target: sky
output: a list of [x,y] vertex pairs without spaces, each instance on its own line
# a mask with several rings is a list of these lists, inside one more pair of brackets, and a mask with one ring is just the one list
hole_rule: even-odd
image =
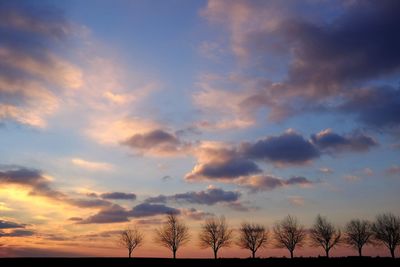
[[[174,212],[190,227],[191,242],[178,253],[178,257],[212,257],[212,251],[198,249],[198,233],[203,221],[211,216],[224,216],[234,230],[244,221],[263,224],[269,229],[288,214],[295,215],[306,228],[310,228],[319,213],[342,229],[349,220],[356,218],[372,220],[381,212],[391,212],[399,217],[400,161],[400,37],[398,33],[400,2],[363,0],[243,1],[126,0],[14,1],[1,0],[0,5],[0,205],[0,256],[126,256],[126,251],[117,244],[118,232],[134,224],[145,233],[145,244],[134,252],[134,256],[167,257],[171,252],[154,243],[154,231],[165,219],[165,213]],[[257,254],[262,257],[288,256],[287,251],[274,248],[270,234],[270,246]],[[250,252],[234,247],[221,250],[221,257],[248,257]],[[295,252],[298,257],[323,255],[322,249],[305,247]],[[331,252],[333,256],[352,255],[357,252],[343,246]],[[386,249],[368,247],[366,255],[388,255]]]

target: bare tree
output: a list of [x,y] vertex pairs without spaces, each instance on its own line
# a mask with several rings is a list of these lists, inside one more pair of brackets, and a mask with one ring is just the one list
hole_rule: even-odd
[[371,227],[371,223],[365,220],[355,219],[357,220],[351,220],[346,226],[346,233],[345,240],[347,244],[356,249],[357,249],[360,257],[362,256],[362,250],[363,246],[369,243],[371,243],[372,231]]
[[176,253],[179,248],[180,247],[189,241],[190,237],[189,235],[188,228],[185,224],[179,221],[176,214],[171,213],[167,215],[167,222],[160,228],[156,230],[156,234],[155,241],[161,245],[166,247],[172,251],[174,260],[176,257]]
[[372,226],[372,229],[374,237],[377,241],[385,245],[390,251],[392,258],[395,258],[395,250],[398,245],[400,245],[400,218],[396,216],[391,213],[382,214],[377,216],[376,220]]
[[287,248],[290,253],[290,257],[293,258],[293,254],[296,247],[301,247],[303,244],[306,236],[306,232],[303,226],[301,226],[296,218],[289,215],[281,221],[276,223],[273,229],[276,242],[276,246],[279,248]]
[[329,251],[341,241],[341,231],[338,229],[330,222],[324,217],[318,215],[316,219],[315,223],[313,227],[310,231],[312,243],[316,246],[322,246],[325,251],[327,257],[329,257]]
[[229,229],[228,225],[224,217],[218,218],[208,218],[205,222],[201,227],[201,231],[199,236],[200,240],[200,247],[205,248],[211,247],[213,251],[215,260],[217,258],[217,254],[219,249],[223,247],[230,247],[233,235],[233,230]]
[[125,248],[128,249],[128,257],[131,258],[132,253],[134,249],[142,245],[143,243],[144,238],[142,233],[135,227],[136,228],[130,229],[132,228],[128,228],[121,232],[119,240],[120,245]]
[[268,232],[265,228],[264,226],[258,224],[242,223],[240,230],[240,236],[238,242],[238,246],[239,246],[244,249],[249,249],[252,253],[252,258],[255,258],[256,253],[259,248],[265,247],[268,240]]

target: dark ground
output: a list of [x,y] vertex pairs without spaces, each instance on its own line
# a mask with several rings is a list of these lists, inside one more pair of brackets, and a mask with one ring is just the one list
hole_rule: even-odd
[[216,260],[210,259],[179,259],[175,260],[171,259],[155,258],[136,258],[132,259],[124,258],[0,258],[0,266],[9,267],[18,266],[63,267],[77,267],[81,266],[94,267],[115,267],[138,266],[176,266],[195,267],[199,266],[203,267],[224,266],[243,266],[245,267],[250,266],[259,267],[257,266],[276,267],[296,266],[318,267],[341,266],[363,267],[367,266],[386,267],[400,267],[400,259],[382,258],[368,258],[347,257],[345,258],[297,258],[293,259],[281,258],[254,259],[220,259]]

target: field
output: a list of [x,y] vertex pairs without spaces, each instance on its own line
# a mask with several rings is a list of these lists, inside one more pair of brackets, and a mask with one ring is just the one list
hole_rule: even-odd
[[203,266],[209,267],[216,266],[256,266],[286,267],[293,266],[321,267],[332,266],[366,266],[389,267],[400,267],[400,259],[382,258],[372,258],[366,257],[362,258],[350,257],[344,258],[294,258],[296,259],[280,258],[252,259],[220,259],[216,260],[210,259],[182,259],[148,258],[135,258],[131,259],[125,258],[0,258],[0,266],[23,266],[28,267],[30,266],[51,267],[55,266],[60,267],[76,267],[80,266],[101,267],[115,267],[138,266],[186,266],[190,267]]

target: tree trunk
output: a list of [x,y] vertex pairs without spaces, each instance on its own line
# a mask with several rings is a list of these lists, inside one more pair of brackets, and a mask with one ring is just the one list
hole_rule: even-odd
[[176,259],[176,250],[173,250],[173,259]]
[[362,247],[360,247],[358,248],[359,256],[360,257],[362,257]]
[[255,256],[255,251],[252,251],[252,257],[254,260]]
[[217,250],[214,250],[214,259],[217,259]]
[[130,249],[128,252],[128,257],[131,258],[132,251]]
[[390,248],[391,257],[394,258],[395,258],[395,248]]
[[290,250],[290,256],[293,260],[293,250]]
[[326,249],[326,257],[329,258],[329,249]]

